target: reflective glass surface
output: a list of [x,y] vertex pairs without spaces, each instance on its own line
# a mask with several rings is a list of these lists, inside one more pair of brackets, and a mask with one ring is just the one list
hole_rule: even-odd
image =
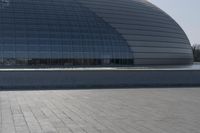
[[125,39],[110,25],[88,8],[83,6],[75,0],[4,0],[0,0],[0,62],[1,66],[13,66],[17,65],[20,66],[27,65],[32,66],[49,65],[53,66],[56,65],[60,66],[81,65],[116,65],[131,65],[134,63],[133,58],[133,54]]

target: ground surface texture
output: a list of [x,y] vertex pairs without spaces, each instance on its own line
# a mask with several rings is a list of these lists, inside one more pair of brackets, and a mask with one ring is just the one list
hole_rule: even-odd
[[0,91],[0,133],[200,133],[200,88],[166,88],[162,89],[156,88],[158,89],[107,89],[85,90],[45,90],[37,91],[39,90],[31,91]]

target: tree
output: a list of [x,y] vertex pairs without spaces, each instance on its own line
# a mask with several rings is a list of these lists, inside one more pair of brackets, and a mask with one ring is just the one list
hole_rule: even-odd
[[194,44],[192,47],[192,49],[194,57],[194,61],[196,62],[200,62],[200,44]]

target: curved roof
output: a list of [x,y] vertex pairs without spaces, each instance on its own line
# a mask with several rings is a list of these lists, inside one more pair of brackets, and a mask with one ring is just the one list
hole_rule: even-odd
[[145,0],[85,0],[77,0],[101,17],[119,32],[128,43],[131,50],[134,55],[135,64],[172,64],[191,63],[193,60],[193,56],[190,43],[186,35],[179,25],[168,15],[160,9],[149,2]]
[[191,63],[193,59],[191,47],[188,39],[184,32],[174,20],[164,12],[150,3],[144,0],[20,0],[16,1],[8,0],[0,0],[0,58],[2,59],[1,64],[5,62],[2,60],[9,59],[19,60],[46,59],[119,59],[134,60],[134,64],[138,65],[147,64],[187,64]]

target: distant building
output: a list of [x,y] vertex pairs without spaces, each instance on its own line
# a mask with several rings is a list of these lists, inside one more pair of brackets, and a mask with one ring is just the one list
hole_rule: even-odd
[[69,66],[73,65],[98,66],[104,65],[108,66],[119,65],[125,66],[128,65],[132,66],[134,65],[189,64],[193,62],[193,56],[190,44],[186,35],[179,25],[169,16],[164,12],[150,3],[144,0],[0,0],[0,66]]

